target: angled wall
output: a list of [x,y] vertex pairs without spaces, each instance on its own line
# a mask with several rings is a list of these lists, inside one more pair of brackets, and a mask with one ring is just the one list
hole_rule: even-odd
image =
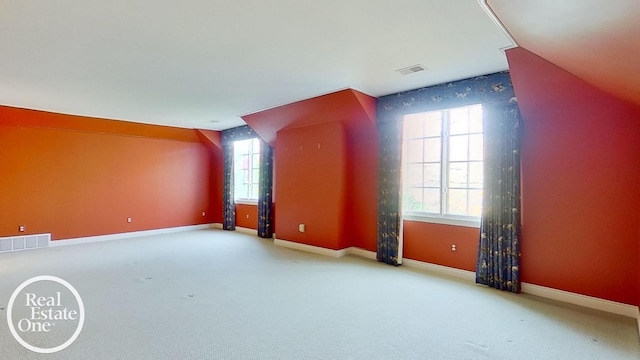
[[522,177],[523,230],[522,237],[522,281],[530,283],[634,305],[639,303],[638,286],[640,190],[640,148],[637,141],[640,136],[640,109],[611,96],[523,48],[516,48],[507,52],[511,73],[523,119]]

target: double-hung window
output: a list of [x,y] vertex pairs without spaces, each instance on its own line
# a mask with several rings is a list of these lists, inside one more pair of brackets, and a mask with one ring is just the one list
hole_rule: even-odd
[[256,202],[258,199],[260,164],[260,141],[256,138],[234,141],[234,200],[241,202]]
[[405,115],[403,123],[403,154],[402,159],[403,197],[403,218],[408,219],[459,225],[478,226],[482,208],[483,178],[483,146],[482,105],[475,105],[449,109]]

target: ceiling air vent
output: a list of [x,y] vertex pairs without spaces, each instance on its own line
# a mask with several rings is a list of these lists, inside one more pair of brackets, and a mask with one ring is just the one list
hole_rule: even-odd
[[398,72],[403,75],[407,75],[421,71],[423,71],[427,69],[423,66],[419,64],[417,64],[411,66],[396,70]]

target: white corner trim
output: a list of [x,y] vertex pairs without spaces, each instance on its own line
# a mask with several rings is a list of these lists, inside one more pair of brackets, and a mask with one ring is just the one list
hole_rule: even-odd
[[495,24],[504,34],[512,44],[512,45],[499,49],[503,51],[508,49],[518,47],[518,44],[511,34],[488,4],[487,5],[487,0],[477,0],[480,6]]
[[549,299],[555,300],[588,308],[625,316],[638,319],[638,307],[631,305],[579,294],[528,283],[522,283],[521,289],[523,293],[529,294]]
[[405,258],[403,260],[403,264],[408,267],[417,269],[459,279],[472,282],[475,282],[475,273],[470,271],[455,268],[439,265],[429,263]]
[[251,235],[253,235],[257,236],[257,231],[258,230],[249,228],[236,226],[235,231]]
[[297,250],[308,252],[331,257],[338,258],[343,256],[347,253],[347,249],[336,250],[320,247],[289,241],[275,238],[274,243],[275,245]]
[[158,229],[112,234],[86,237],[61,239],[50,242],[50,247],[64,246],[98,242],[115,240],[154,235],[165,234],[188,231],[204,229],[215,228],[217,224],[204,224],[200,225],[194,225],[177,227]]

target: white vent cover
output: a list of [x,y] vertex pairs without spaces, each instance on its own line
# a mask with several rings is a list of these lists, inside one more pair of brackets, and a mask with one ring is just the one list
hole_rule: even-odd
[[4,252],[8,252],[48,247],[50,243],[51,239],[51,233],[42,234],[8,237],[4,237],[0,238],[0,253]]
[[403,75],[408,75],[417,72],[426,70],[427,69],[423,66],[419,64],[417,64],[408,67],[396,70],[398,72]]

